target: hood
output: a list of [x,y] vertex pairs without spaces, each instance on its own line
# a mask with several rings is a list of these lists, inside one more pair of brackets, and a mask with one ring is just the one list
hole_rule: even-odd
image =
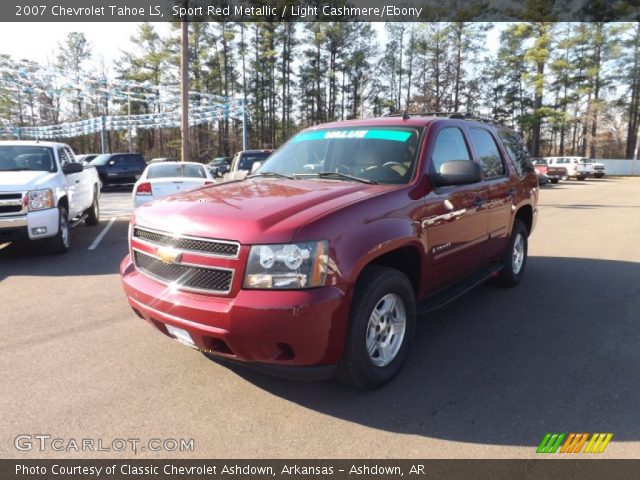
[[343,206],[386,190],[388,186],[324,180],[296,180],[256,178],[248,180],[220,184],[172,196],[146,204],[135,210],[134,217],[136,224],[174,233],[236,241],[245,244],[285,242],[293,240],[296,229],[310,221]]
[[47,183],[55,174],[44,171],[5,171],[0,173],[0,191],[23,191],[36,189],[41,187],[45,188]]

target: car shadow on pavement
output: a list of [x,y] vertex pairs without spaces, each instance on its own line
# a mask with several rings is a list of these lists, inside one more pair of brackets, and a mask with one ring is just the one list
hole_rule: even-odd
[[126,255],[128,248],[127,239],[128,219],[118,219],[111,227],[94,250],[88,249],[107,225],[109,220],[102,220],[97,227],[88,227],[81,225],[71,230],[71,247],[66,254],[56,255],[47,253],[45,242],[32,242],[12,243],[0,249],[0,281],[11,276],[70,276],[103,275],[118,273],[120,260]]
[[412,351],[402,372],[392,383],[377,391],[362,392],[332,381],[319,383],[287,381],[234,366],[233,371],[258,387],[309,409],[369,427],[394,432],[472,443],[535,446],[546,432],[613,432],[615,441],[640,441],[640,422],[638,418],[638,400],[640,396],[640,263],[576,258],[529,257],[526,277],[518,288],[504,289],[488,284],[482,285],[443,309],[419,320]]

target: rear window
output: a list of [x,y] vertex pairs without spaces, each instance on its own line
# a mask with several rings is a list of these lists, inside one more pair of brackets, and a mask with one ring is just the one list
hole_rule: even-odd
[[504,175],[505,171],[497,145],[493,137],[487,130],[479,128],[470,128],[470,141],[474,144],[478,159],[481,166],[484,178],[491,178]]
[[[498,134],[513,165],[519,175],[532,172],[534,169],[527,150],[519,135],[512,131],[506,130],[499,130]],[[536,165],[547,165],[544,160],[536,159]]]
[[149,169],[147,174],[147,178],[165,178],[178,177],[201,178],[206,178],[206,174],[204,168],[199,165],[183,164],[185,165],[177,164],[161,164],[155,164],[148,167]]

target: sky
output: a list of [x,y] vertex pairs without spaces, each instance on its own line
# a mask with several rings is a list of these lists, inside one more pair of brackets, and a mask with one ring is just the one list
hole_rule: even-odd
[[[41,63],[46,63],[48,59],[53,59],[56,47],[72,31],[83,32],[93,47],[94,55],[103,57],[107,65],[111,64],[121,56],[121,52],[131,48],[130,38],[135,32],[139,23],[133,22],[85,22],[26,23],[18,22],[12,23],[0,22],[0,53],[10,54],[15,60],[24,58]],[[489,50],[497,49],[499,29],[494,29],[488,33],[487,46]],[[170,30],[170,23],[155,23],[160,33],[165,34]],[[380,34],[384,37],[384,23],[375,23],[374,25]]]

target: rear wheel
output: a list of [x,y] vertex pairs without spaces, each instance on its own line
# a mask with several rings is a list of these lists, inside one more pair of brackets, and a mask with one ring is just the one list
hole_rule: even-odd
[[557,184],[559,181],[559,179],[557,178],[552,178],[554,179],[550,179],[551,183],[553,184]]
[[95,188],[94,191],[93,201],[91,207],[84,212],[87,216],[85,220],[85,224],[89,226],[93,226],[98,225],[99,221],[100,214],[99,205],[99,195],[98,188]]
[[338,376],[343,382],[362,389],[379,388],[393,379],[399,372],[406,358],[415,327],[415,297],[412,285],[404,274],[395,269],[377,266],[372,266],[366,268],[358,282],[353,298],[347,335],[343,355],[338,365]]
[[58,231],[56,235],[47,240],[49,252],[55,254],[64,254],[70,249],[70,230],[68,220],[68,213],[64,206],[58,206],[59,214],[59,220]]
[[528,247],[528,232],[526,227],[521,220],[515,219],[509,243],[502,260],[502,270],[497,279],[498,283],[503,286],[512,287],[518,285],[523,277],[526,264]]

